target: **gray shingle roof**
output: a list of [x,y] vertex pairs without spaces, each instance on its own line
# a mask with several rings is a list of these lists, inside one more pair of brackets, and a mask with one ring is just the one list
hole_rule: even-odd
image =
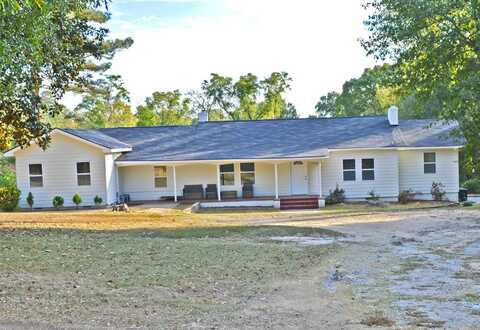
[[207,122],[189,126],[172,126],[116,128],[83,131],[79,130],[67,130],[78,136],[87,137],[92,141],[99,136],[104,144],[106,135],[115,141],[132,146],[133,150],[121,156],[118,160],[127,161],[169,161],[204,160],[301,158],[318,157],[327,155],[329,149],[398,147],[442,147],[463,145],[463,141],[454,138],[449,134],[456,125],[435,124],[433,120],[401,120],[399,127],[391,127],[385,116],[373,116],[369,117],[357,117],[310,119]]
[[72,135],[76,136],[88,141],[107,148],[112,149],[119,149],[130,148],[132,147],[128,144],[118,140],[111,136],[103,134],[100,130],[96,129],[81,130],[79,129],[60,129],[60,130]]

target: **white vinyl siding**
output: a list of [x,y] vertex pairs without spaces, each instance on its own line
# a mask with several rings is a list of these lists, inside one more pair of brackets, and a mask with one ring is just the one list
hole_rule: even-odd
[[[394,200],[398,198],[399,190],[399,183],[398,154],[396,150],[348,151],[339,151],[331,150],[328,159],[322,161],[322,195],[327,196],[330,190],[334,190],[337,184],[341,188],[345,189],[346,199],[357,200],[365,199],[370,191],[374,190],[376,194],[386,199]],[[375,173],[375,180],[362,180],[362,159],[374,159]],[[348,159],[355,159],[355,181],[344,181],[343,160]]]
[[[65,202],[65,206],[74,206],[72,198],[75,193],[79,193],[83,200],[82,205],[94,205],[94,195],[98,195],[106,202],[105,165],[105,158],[102,150],[63,135],[59,133],[54,133],[49,147],[44,151],[36,145],[32,145],[25,149],[15,152],[16,164],[17,184],[21,192],[20,207],[27,207],[26,198],[29,192],[32,192],[34,199],[34,207],[52,207],[52,201],[53,197],[58,195],[64,198]],[[83,162],[90,161],[91,183],[89,186],[79,186],[77,180],[77,162]],[[30,188],[29,164],[42,164],[43,187]]]
[[[411,189],[415,192],[419,193],[416,197],[422,199],[432,199],[430,192],[431,188],[433,182],[440,182],[444,185],[444,189],[447,193],[447,199],[454,201],[458,200],[459,182],[459,166],[458,149],[430,150],[426,149],[424,150],[417,150],[399,151],[400,167],[400,191]],[[435,152],[436,173],[424,173],[424,153]]]

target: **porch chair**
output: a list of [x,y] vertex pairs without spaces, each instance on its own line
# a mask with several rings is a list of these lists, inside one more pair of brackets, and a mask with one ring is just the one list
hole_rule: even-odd
[[203,199],[203,186],[201,185],[185,185],[183,189],[183,198],[186,200],[199,200]]
[[253,189],[253,185],[249,183],[247,183],[243,185],[242,190],[242,197],[245,198],[253,198],[254,194]]
[[215,184],[207,184],[207,186],[205,190],[205,195],[206,199],[212,199],[214,200],[218,198],[217,189],[217,185]]

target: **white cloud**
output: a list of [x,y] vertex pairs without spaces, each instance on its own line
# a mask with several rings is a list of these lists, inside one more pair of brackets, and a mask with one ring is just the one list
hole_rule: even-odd
[[132,48],[117,55],[111,71],[122,75],[136,105],[155,90],[166,90],[179,89],[184,91],[199,88],[201,81],[208,78],[211,71],[235,77],[250,72],[262,77],[274,71],[286,71],[293,77],[292,90],[288,96],[303,116],[313,113],[315,104],[320,96],[332,90],[339,90],[344,81],[360,74],[365,67],[374,65],[373,60],[366,57],[358,42],[358,38],[365,34],[362,23],[365,18],[365,14],[359,2],[349,0],[325,1],[299,0],[222,0],[223,16],[192,17],[154,28],[138,28],[127,22],[119,21],[135,41]]

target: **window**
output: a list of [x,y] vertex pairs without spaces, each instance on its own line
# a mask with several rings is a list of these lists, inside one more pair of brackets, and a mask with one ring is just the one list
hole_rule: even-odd
[[240,164],[241,178],[241,183],[242,185],[247,184],[255,184],[255,164],[253,163],[242,163]]
[[154,176],[155,176],[154,180],[155,188],[166,188],[167,186],[167,171],[166,166],[158,166],[154,167]]
[[234,164],[226,164],[220,166],[220,177],[221,185],[224,186],[230,186],[234,185]]
[[79,186],[87,186],[91,185],[90,164],[90,162],[77,162],[77,181]]
[[343,177],[344,181],[354,181],[356,180],[355,165],[355,159],[347,159],[343,160]]
[[424,174],[435,174],[436,172],[436,153],[432,152],[427,152],[429,153],[424,153]]
[[43,187],[43,175],[42,164],[29,164],[29,176],[30,186],[31,188],[38,187]]
[[362,180],[375,180],[374,163],[374,159],[362,159]]

